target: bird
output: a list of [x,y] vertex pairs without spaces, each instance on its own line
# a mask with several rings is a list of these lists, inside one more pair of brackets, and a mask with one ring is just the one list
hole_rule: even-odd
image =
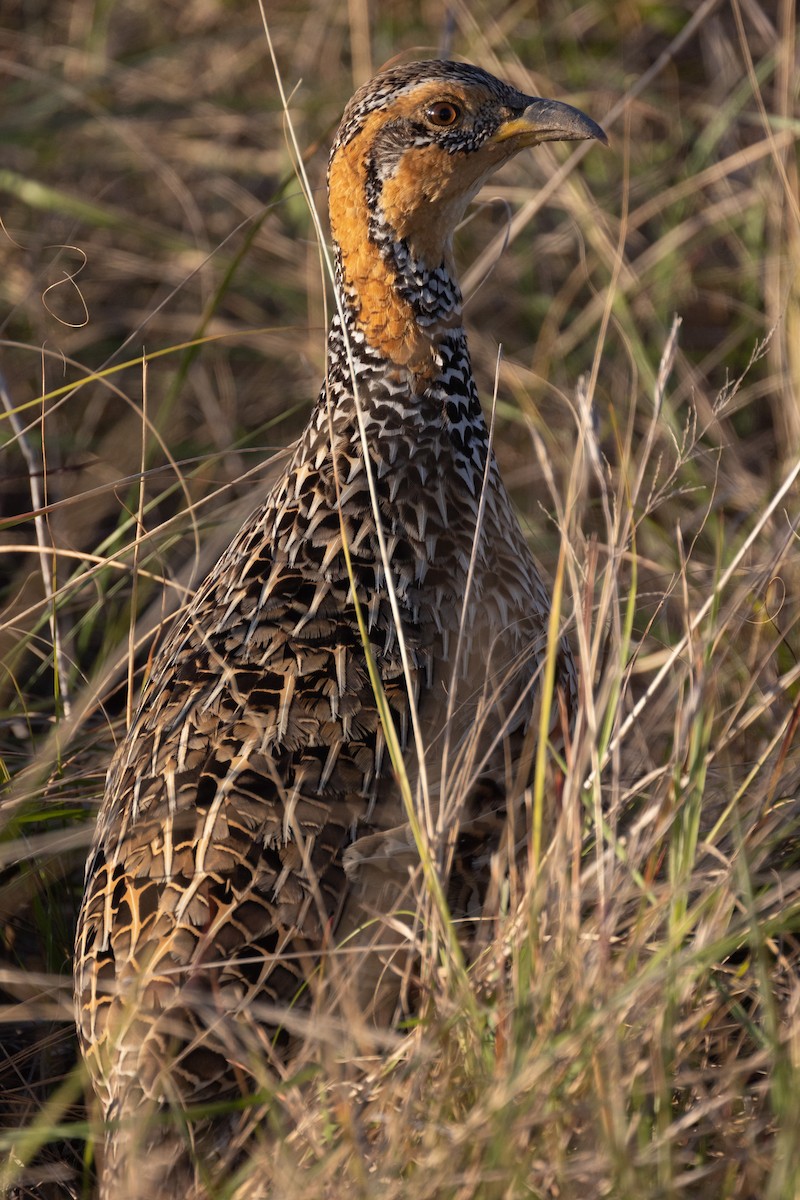
[[[88,861],[76,940],[74,1004],[82,1053],[105,1119],[100,1197],[205,1196],[203,1180],[229,1134],[203,1107],[248,1096],[280,1073],[308,1032],[302,1013],[347,1012],[336,950],[349,950],[350,1001],[376,1025],[391,1024],[408,966],[396,920],[421,857],[407,796],[424,809],[421,825],[444,836],[436,866],[456,877],[444,889],[465,916],[476,912],[475,885],[458,859],[458,836],[473,859],[497,849],[510,761],[530,745],[547,648],[550,596],[502,481],[472,374],[453,253],[453,233],[482,184],[518,152],[548,141],[607,140],[602,128],[575,107],[524,93],[473,64],[434,60],[390,66],[359,88],[346,107],[329,158],[328,183],[335,291],[324,379],[307,426],[282,471],[174,624],[152,662],[135,716],[111,763]],[[567,721],[577,705],[578,673],[563,635],[555,649],[557,686]]]

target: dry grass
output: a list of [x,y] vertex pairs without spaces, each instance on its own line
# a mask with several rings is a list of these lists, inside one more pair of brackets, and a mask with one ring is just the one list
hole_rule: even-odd
[[[584,108],[611,133],[612,153],[545,147],[508,167],[459,236],[473,359],[484,398],[492,395],[500,341],[496,448],[538,554],[554,573],[564,544],[565,614],[582,663],[584,699],[562,800],[486,951],[457,990],[429,957],[430,999],[409,1037],[355,1067],[331,1051],[313,1085],[285,1090],[272,1106],[267,1166],[277,1194],[291,1196],[712,1198],[786,1200],[800,1193],[800,990],[797,983],[800,867],[797,468],[800,445],[800,331],[796,8],[793,1],[457,4],[450,7],[313,3],[269,6],[270,32],[291,99],[291,114],[312,183],[321,188],[328,137],[354,84],[396,52],[449,50],[541,94],[562,96]],[[2,261],[0,540],[0,764],[7,787],[0,811],[0,885],[3,1153],[10,1152],[5,1184],[36,1196],[90,1195],[92,1132],[83,1123],[68,996],[71,941],[83,859],[110,749],[122,733],[154,635],[265,487],[261,462],[300,431],[323,370],[324,313],[318,249],[292,163],[257,6],[190,0],[183,6],[0,2]]]

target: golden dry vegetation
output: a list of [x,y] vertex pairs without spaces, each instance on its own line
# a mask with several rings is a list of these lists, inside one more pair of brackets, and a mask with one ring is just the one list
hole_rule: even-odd
[[486,401],[498,387],[496,450],[539,557],[564,579],[563,615],[582,665],[583,702],[562,796],[531,794],[550,819],[485,954],[465,972],[421,942],[430,998],[407,1035],[354,1072],[331,1044],[313,1081],[280,1091],[269,1106],[260,1172],[283,1197],[473,1198],[790,1200],[800,1193],[800,854],[798,475],[800,468],[800,245],[797,14],[794,0],[499,0],[269,3],[265,13],[290,108],[283,113],[258,4],[217,0],[125,5],[108,0],[0,0],[0,455],[0,772],[0,1083],[2,1184],[11,1196],[91,1196],[96,1125],[84,1109],[69,1008],[71,939],[86,849],[109,755],[122,733],[158,628],[212,563],[264,487],[262,464],[300,431],[324,369],[326,305],[319,251],[285,131],[289,117],[322,211],[326,148],[351,90],[390,57],[461,56],[536,93],[568,99],[605,125],[612,150],[554,145],[514,160],[472,211],[457,241],[475,369]]

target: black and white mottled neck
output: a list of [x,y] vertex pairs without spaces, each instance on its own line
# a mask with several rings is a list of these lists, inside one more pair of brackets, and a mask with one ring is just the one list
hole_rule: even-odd
[[[441,471],[454,471],[472,498],[477,497],[486,467],[488,432],[473,379],[466,334],[460,323],[450,326],[448,321],[461,310],[458,289],[443,269],[431,274],[409,264],[410,269],[399,282],[405,301],[428,316],[430,328],[440,330],[438,337],[427,339],[426,355],[406,364],[387,361],[381,349],[370,344],[343,287],[340,293],[344,324],[337,311],[329,330],[326,378],[320,393],[319,415],[322,420],[330,410],[335,428],[355,420],[355,396],[358,399],[379,475],[399,458],[431,457]],[[423,467],[421,483],[425,483],[428,474]]]

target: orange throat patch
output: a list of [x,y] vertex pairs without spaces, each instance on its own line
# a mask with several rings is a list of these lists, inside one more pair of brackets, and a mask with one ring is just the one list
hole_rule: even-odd
[[[349,295],[358,297],[356,320],[366,339],[387,361],[412,369],[415,375],[426,376],[435,343],[446,329],[461,325],[460,314],[454,314],[448,321],[421,329],[412,306],[395,287],[396,277],[375,241],[370,238],[370,212],[367,197],[367,159],[364,149],[371,141],[383,115],[376,113],[369,118],[358,135],[335,155],[330,165],[330,194],[337,199],[330,213],[331,230],[340,250],[344,286]],[[426,197],[426,221],[422,237],[416,235],[413,240],[414,253],[435,269],[443,263],[451,270],[450,232],[449,217],[431,197]],[[383,197],[385,218],[400,239],[411,234],[410,215],[402,206],[402,195],[412,190],[409,176],[413,168],[402,161],[397,174],[385,184]]]

